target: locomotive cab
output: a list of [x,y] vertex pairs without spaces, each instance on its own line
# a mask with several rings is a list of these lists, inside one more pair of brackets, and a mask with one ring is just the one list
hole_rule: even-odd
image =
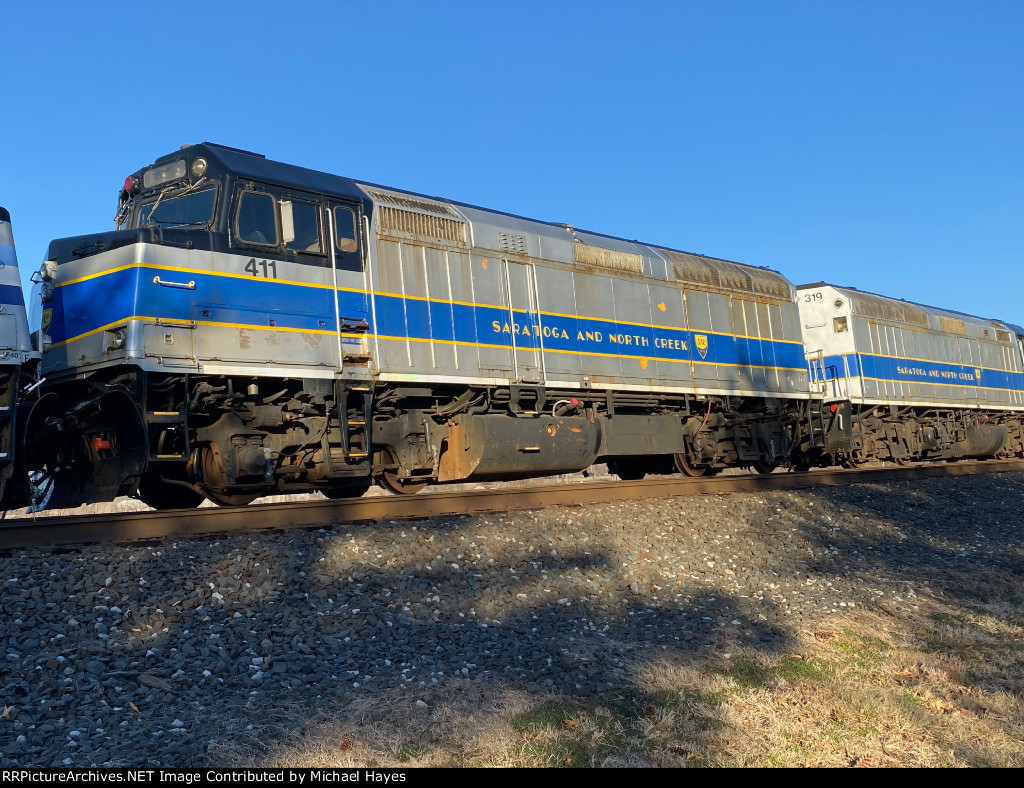
[[364,336],[368,327],[364,277],[364,198],[348,180],[326,176],[314,184],[301,168],[268,167],[263,156],[207,143],[184,148],[127,177],[120,193],[114,231],[52,241],[46,262],[37,275],[43,367],[52,384],[47,414],[39,416],[43,465],[54,479],[50,506],[65,506],[137,492],[157,508],[196,505],[206,497],[223,504],[240,504],[266,493],[320,489],[329,494],[348,494],[355,478],[368,485],[369,359]]

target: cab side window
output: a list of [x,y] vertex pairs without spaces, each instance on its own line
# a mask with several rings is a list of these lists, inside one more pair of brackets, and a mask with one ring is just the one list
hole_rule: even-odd
[[281,203],[282,222],[286,229],[285,236],[285,247],[290,250],[307,253],[319,254],[323,252],[321,243],[319,209],[317,205],[298,201],[285,201]]
[[355,215],[350,208],[335,207],[335,230],[337,250],[343,253],[353,253],[358,250]]
[[251,191],[244,191],[240,197],[236,223],[236,235],[239,240],[247,243],[274,246],[278,246],[278,233],[274,198],[269,194]]

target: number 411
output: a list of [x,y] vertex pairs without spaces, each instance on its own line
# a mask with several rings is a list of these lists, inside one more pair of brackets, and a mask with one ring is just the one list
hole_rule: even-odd
[[260,276],[268,278],[277,278],[276,261],[272,260],[271,261],[263,260],[258,261],[252,257],[245,266],[245,270],[255,277]]

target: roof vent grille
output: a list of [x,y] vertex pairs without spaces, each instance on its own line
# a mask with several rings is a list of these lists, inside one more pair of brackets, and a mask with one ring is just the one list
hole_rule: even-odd
[[524,235],[504,232],[498,232],[498,247],[500,251],[505,251],[520,254],[527,254],[526,241]]

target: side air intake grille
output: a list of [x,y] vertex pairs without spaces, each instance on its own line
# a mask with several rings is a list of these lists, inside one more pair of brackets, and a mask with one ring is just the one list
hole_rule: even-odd
[[966,334],[965,325],[963,320],[940,315],[940,321],[941,329],[946,332],[960,334]]
[[578,241],[573,243],[573,258],[575,263],[632,272],[638,274],[643,274],[643,259],[641,255],[614,250],[583,243]]
[[420,197],[383,191],[364,187],[365,191],[376,201],[413,210],[458,218],[459,214],[453,207],[445,203]]
[[415,237],[447,242],[462,245],[466,245],[466,227],[464,222],[438,216],[413,212],[382,205],[379,210],[379,224],[382,234],[407,234]]

